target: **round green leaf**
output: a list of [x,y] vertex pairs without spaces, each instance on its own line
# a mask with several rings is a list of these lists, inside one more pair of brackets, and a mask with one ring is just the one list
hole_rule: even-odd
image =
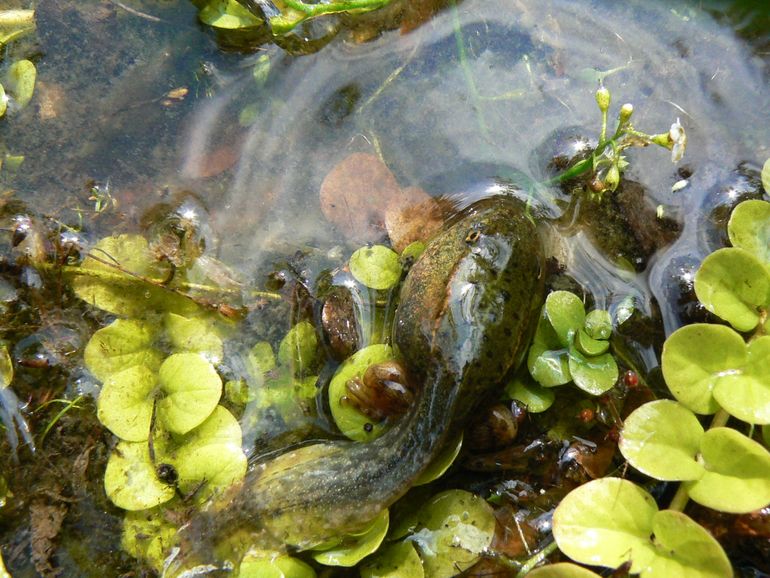
[[578,350],[585,355],[591,357],[597,356],[606,353],[609,349],[609,342],[603,339],[594,339],[585,331],[587,330],[581,328],[577,333],[575,341],[575,344]]
[[125,514],[123,522],[123,531],[121,545],[126,552],[147,564],[159,573],[162,573],[164,563],[172,548],[177,543],[176,536],[178,529],[166,519],[161,509],[154,509],[147,511],[130,511]]
[[527,578],[601,578],[598,574],[576,565],[569,563],[556,563],[537,568],[527,574]]
[[696,460],[704,430],[693,413],[682,405],[672,400],[657,400],[643,405],[632,412],[625,420],[619,444],[619,448],[623,456],[638,470],[656,479],[669,481],[692,480],[700,478],[704,472],[703,466]]
[[0,118],[4,116],[6,112],[7,108],[7,98],[4,87],[0,83]]
[[707,309],[728,322],[738,331],[749,331],[755,328],[759,320],[759,308],[770,306],[770,272],[757,258],[747,251],[737,248],[722,248],[706,257],[695,276],[695,289],[697,297]]
[[405,247],[401,253],[400,257],[400,261],[402,265],[407,263],[416,261],[419,257],[424,251],[426,247],[425,243],[421,241],[414,241]]
[[351,439],[364,442],[374,439],[383,433],[386,427],[385,423],[375,423],[352,406],[344,402],[343,398],[346,394],[346,382],[355,377],[362,377],[369,365],[394,359],[394,353],[390,346],[383,344],[374,344],[359,350],[341,364],[332,379],[329,386],[329,405],[332,416],[337,426],[344,435]]
[[766,194],[770,194],[770,159],[767,159],[763,165],[762,169],[761,174],[762,185]]
[[737,371],[728,373],[722,376],[714,387],[713,394],[716,401],[730,414],[744,421],[755,424],[770,424],[770,336],[762,336],[751,341],[747,347],[747,356],[745,364]]
[[611,336],[612,330],[612,320],[609,311],[599,309],[589,312],[586,316],[584,327],[589,336],[598,340],[606,340]]
[[145,282],[142,278],[149,279],[161,284],[169,277],[169,264],[158,262],[144,238],[138,235],[125,234],[101,239],[91,250],[79,269],[73,271],[74,277],[72,283],[74,289],[79,298],[102,310],[119,315],[130,317],[141,317],[153,310],[182,312],[196,311],[196,305],[191,301],[164,289],[160,286]]
[[155,373],[143,365],[136,365],[108,377],[103,386],[97,402],[97,415],[100,422],[119,438],[128,441],[140,442],[148,439],[149,435],[154,403],[154,393],[158,383]]
[[555,402],[555,394],[552,389],[542,387],[528,379],[524,379],[520,377],[515,377],[506,387],[505,391],[507,396],[524,404],[528,412],[533,413],[540,413],[545,411]]
[[494,536],[496,521],[491,507],[481,498],[469,492],[461,490],[448,490],[435,496],[422,507],[419,514],[419,530],[409,538],[416,546],[422,560],[426,578],[448,578],[454,576],[475,564],[490,545]]
[[706,324],[693,324],[681,328],[671,334],[664,344],[662,355],[662,371],[667,385],[677,400],[696,413],[705,414],[713,414],[719,409],[719,405],[712,395],[716,384],[724,375],[745,363],[747,353],[744,341],[736,332],[725,326]]
[[178,434],[184,434],[196,427],[209,417],[218,404],[222,391],[222,381],[212,365],[197,353],[181,353],[172,355],[165,360],[159,370],[159,382],[165,396],[157,402],[157,417],[168,431]]
[[701,444],[701,455],[706,471],[699,480],[687,484],[690,498],[703,505],[716,510],[732,513],[746,513],[770,505],[770,452],[757,442],[730,428],[720,427],[708,430],[704,435]]
[[241,5],[235,0],[209,0],[199,12],[198,17],[203,23],[213,27],[228,30],[238,29],[259,26],[264,22]]
[[[728,233],[732,245],[745,250],[752,254],[765,264],[770,266],[770,203],[762,200],[747,200],[737,205],[733,211],[728,224]],[[770,174],[770,164],[766,163],[765,166]]]
[[19,108],[25,108],[33,96],[37,72],[34,64],[28,60],[20,60],[15,62],[9,67],[6,78],[5,85],[6,90],[13,98]]
[[574,383],[582,390],[593,395],[599,395],[611,389],[617,381],[619,372],[615,361],[611,354],[607,353],[592,357],[586,357],[575,348],[571,348],[569,352],[569,369]]
[[649,565],[655,555],[650,538],[654,518],[658,510],[654,498],[648,493],[629,481],[617,478],[608,477],[591,481],[573,490],[560,503],[553,513],[553,534],[560,550],[575,561],[586,564],[615,568],[630,560],[634,563],[630,571],[635,574]]
[[316,578],[316,572],[307,564],[299,559],[275,552],[251,552],[245,556],[240,565],[237,578]]
[[579,297],[572,293],[567,291],[554,291],[548,295],[544,307],[545,313],[553,328],[561,346],[566,347],[570,346],[576,332],[584,325],[586,318],[584,306]]
[[632,573],[640,570],[640,578],[674,577],[679,578],[724,578],[733,576],[732,568],[729,560],[716,539],[704,528],[681,512],[669,510],[659,511],[654,517],[652,529],[654,535],[655,555],[644,568],[635,570],[632,567]]
[[534,342],[529,351],[528,358],[528,368],[532,377],[543,387],[552,387],[568,383],[571,379],[568,352],[566,349],[558,350],[552,350],[546,349]]
[[156,335],[153,325],[147,322],[136,320],[117,319],[109,325],[95,332],[87,344],[84,351],[84,360],[87,368],[97,379],[103,382],[107,381],[110,376],[136,365],[143,365],[153,371],[157,371],[162,361],[162,354],[154,345]]
[[462,431],[461,433],[444,446],[444,447],[429,465],[412,484],[414,487],[427,484],[439,478],[447,471],[454,461],[462,448],[463,436]]
[[399,541],[383,548],[374,556],[362,565],[360,570],[361,578],[424,578],[425,574],[420,558],[411,541]]
[[164,322],[167,335],[174,349],[179,352],[193,352],[198,353],[214,364],[221,362],[224,353],[222,339],[218,333],[211,317],[193,318],[186,317],[173,313],[167,313],[164,317]]
[[307,321],[301,321],[290,329],[279,345],[278,358],[280,364],[290,369],[296,377],[305,372],[314,371],[321,359],[321,354],[317,335],[312,324]]
[[313,558],[319,563],[330,566],[352,567],[364,558],[377,550],[388,532],[389,516],[388,510],[384,510],[375,519],[372,524],[363,534],[344,540],[341,544],[330,549],[314,553]]
[[14,376],[13,362],[9,353],[7,345],[3,343],[0,347],[0,390],[4,389],[12,383]]
[[351,256],[349,262],[350,271],[354,278],[364,285],[373,289],[384,290],[393,287],[399,282],[401,275],[401,267],[398,254],[383,245],[375,245],[371,247],[363,247],[355,251]]
[[247,460],[242,448],[242,434],[240,425],[228,410],[221,406],[217,406],[211,415],[199,426],[180,438],[174,440],[170,447],[158,459],[169,461],[177,471],[179,488],[185,494],[196,492],[196,498],[204,500],[210,497],[213,492],[227,488],[244,478],[247,467]]
[[157,506],[173,498],[175,494],[174,487],[163,483],[157,477],[154,466],[150,459],[149,450],[147,442],[120,442],[110,456],[106,466],[104,482],[106,494],[114,504],[123,509],[132,511],[143,510]]

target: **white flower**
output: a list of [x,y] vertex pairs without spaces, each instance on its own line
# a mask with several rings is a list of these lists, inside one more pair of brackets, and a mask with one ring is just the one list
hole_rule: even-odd
[[675,163],[681,160],[685,152],[687,141],[687,137],[684,129],[680,122],[679,118],[677,118],[676,122],[671,125],[668,135],[669,140],[671,144],[671,160]]

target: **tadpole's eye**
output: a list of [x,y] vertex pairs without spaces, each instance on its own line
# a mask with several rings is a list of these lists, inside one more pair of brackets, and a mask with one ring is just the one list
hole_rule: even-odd
[[477,242],[481,235],[480,231],[476,229],[471,229],[466,236],[465,241],[468,244],[473,244]]

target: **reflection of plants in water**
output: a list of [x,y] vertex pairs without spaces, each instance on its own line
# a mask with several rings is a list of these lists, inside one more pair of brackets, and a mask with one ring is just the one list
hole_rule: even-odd
[[[33,95],[37,73],[35,65],[30,60],[20,59],[13,62],[3,70],[0,76],[0,118],[16,114],[28,105]],[[35,30],[34,10],[1,10],[0,15],[0,48],[5,56],[7,44],[26,36]],[[6,170],[12,172],[16,170],[23,161],[23,156],[13,155],[2,149],[0,159],[0,170],[5,166]]]

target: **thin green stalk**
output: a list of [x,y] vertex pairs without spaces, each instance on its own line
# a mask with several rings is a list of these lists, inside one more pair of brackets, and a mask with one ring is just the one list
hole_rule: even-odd
[[69,402],[62,400],[60,400],[67,404],[55,415],[42,432],[39,443],[42,445],[47,435],[53,427],[70,409],[74,408],[78,409],[82,406],[76,405],[85,397],[81,395]]
[[474,107],[479,125],[480,130],[485,137],[489,137],[489,132],[484,118],[481,106],[481,96],[478,90],[469,65],[462,32],[460,18],[456,0],[451,0],[450,4],[452,11],[454,33],[458,54],[458,56],[470,95],[474,103]]
[[555,541],[553,541],[540,550],[526,561],[516,575],[516,578],[523,578],[539,564],[559,548],[558,547]]

